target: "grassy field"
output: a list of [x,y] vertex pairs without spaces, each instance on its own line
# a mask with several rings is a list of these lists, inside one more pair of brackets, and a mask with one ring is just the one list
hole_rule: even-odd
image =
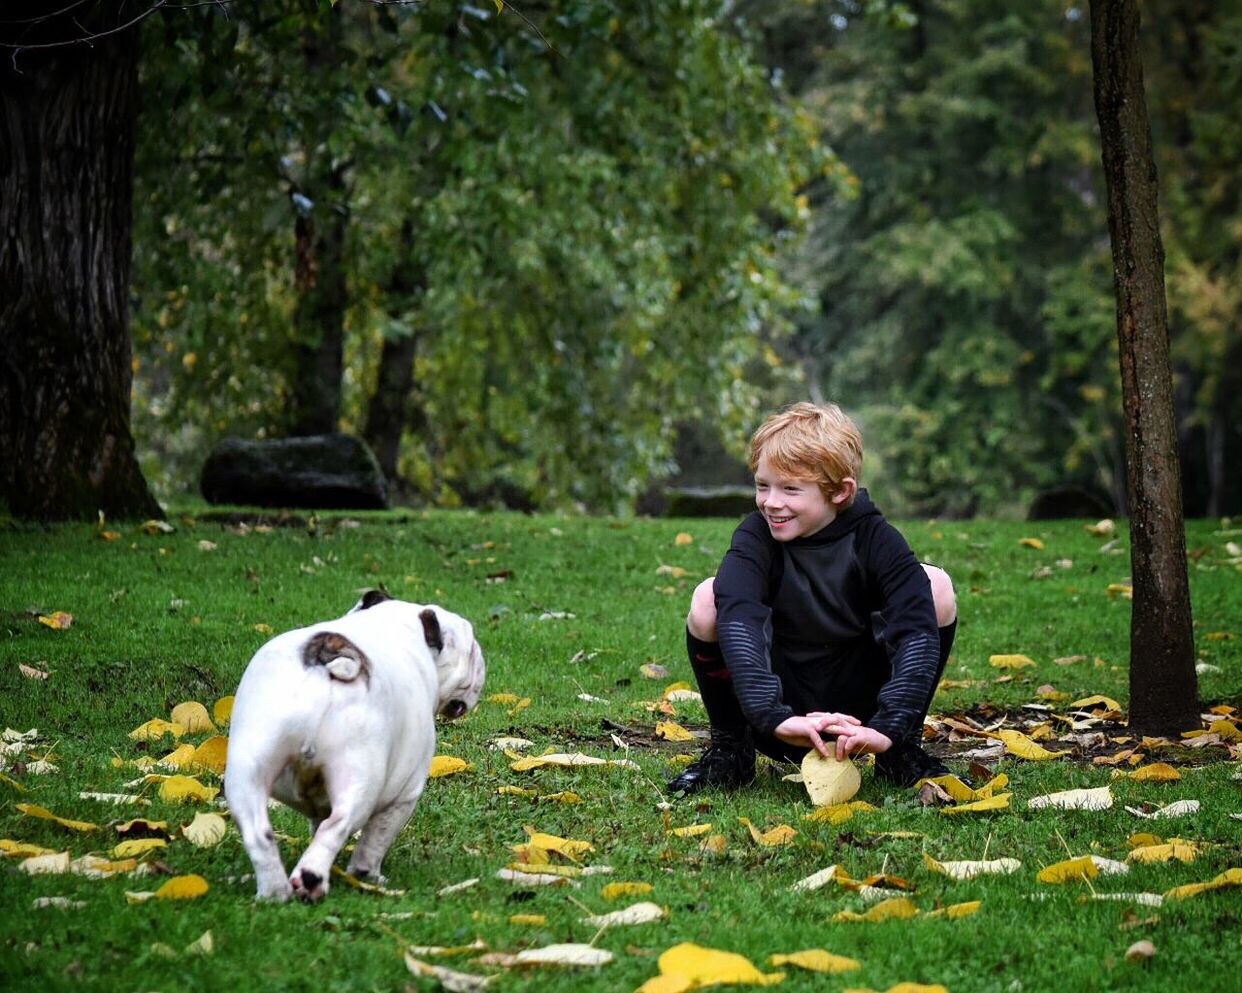
[[[321,518],[268,529],[173,516],[174,534],[110,525],[111,541],[90,526],[0,528],[0,726],[39,733],[31,746],[11,749],[0,791],[0,837],[79,855],[108,853],[120,840],[114,824],[138,817],[168,822],[171,832],[214,803],[167,804],[154,784],[126,787],[143,772],[113,763],[172,751],[172,739],[145,745],[128,732],[188,699],[211,706],[232,691],[251,654],[273,632],[340,615],[365,588],[382,584],[403,599],[440,603],[473,619],[490,666],[486,694],[511,694],[529,705],[485,700],[466,720],[442,728],[438,752],[466,759],[474,768],[433,782],[385,865],[393,897],[335,885],[323,905],[256,906],[248,861],[234,828],[210,849],[177,837],[151,856],[157,874],[94,879],[72,874],[29,875],[16,857],[0,863],[0,989],[130,991],[435,989],[435,980],[412,978],[401,959],[404,946],[461,946],[479,940],[500,953],[563,942],[593,943],[616,957],[600,969],[496,969],[464,956],[424,959],[475,974],[497,973],[490,990],[632,991],[657,974],[658,953],[683,941],[740,953],[769,973],[768,956],[816,947],[859,960],[862,969],[830,976],[784,966],[783,991],[885,990],[902,981],[942,984],[953,993],[1063,989],[1168,991],[1229,988],[1242,973],[1242,888],[1223,889],[1153,907],[1134,900],[1090,901],[1092,893],[1162,893],[1242,864],[1242,795],[1227,747],[1148,746],[1141,763],[1170,762],[1181,771],[1176,782],[1136,782],[1092,761],[1124,746],[1068,736],[1067,701],[1102,693],[1126,703],[1128,622],[1126,541],[1091,536],[1080,523],[905,522],[903,529],[920,555],[952,572],[959,592],[960,637],[933,714],[968,717],[993,730],[1049,720],[1067,756],[1038,763],[995,754],[994,741],[975,735],[929,742],[963,772],[962,750],[992,747],[983,763],[1010,778],[1010,809],[951,817],[864,774],[858,798],[875,806],[838,825],[803,820],[812,810],[803,787],[767,766],[752,789],[664,806],[663,785],[697,746],[655,739],[657,719],[704,730],[701,705],[677,702],[675,716],[649,710],[671,684],[690,678],[684,655],[683,617],[693,585],[713,572],[732,532],[732,521],[613,520],[437,512]],[[1242,703],[1242,573],[1226,545],[1242,535],[1217,521],[1191,523],[1188,537],[1204,706]],[[496,878],[530,828],[592,843],[583,864],[613,868],[562,887],[519,885]],[[1134,863],[1127,875],[1053,885],[1036,880],[1041,868],[1079,854],[1125,860],[1139,831],[1195,841],[1194,862]],[[904,879],[921,916],[875,923],[834,921],[836,913],[871,906],[859,891],[833,883],[813,892],[792,892],[794,882],[835,863],[857,880],[883,873]],[[488,746],[500,735],[529,738],[533,748],[629,759],[639,766],[512,771],[510,758]],[[1028,799],[1055,790],[1110,785],[1116,802],[1108,811],[1029,810]],[[1016,873],[956,881],[927,867],[924,854],[943,860],[1019,858]],[[199,900],[127,902],[126,892],[157,890],[167,874],[200,874],[211,887]],[[602,931],[582,919],[646,899],[668,908],[666,920]],[[1174,820],[1142,820],[1124,808],[1199,799],[1199,813]],[[306,837],[306,823],[283,808],[274,815],[288,866]],[[798,832],[789,844],[765,847],[752,839],[739,817],[766,831],[784,823]],[[21,802],[99,826],[81,833],[18,812]],[[698,823],[725,839],[716,853],[668,829]],[[607,901],[601,889],[617,880],[651,883],[650,895]],[[979,912],[958,919],[925,916],[933,908],[979,900]],[[1037,664],[1013,671],[989,665],[992,654],[1026,654]],[[113,806],[81,792],[143,793],[142,803]],[[1148,962],[1126,961],[1125,950],[1143,938],[1158,949]],[[59,610],[74,615],[65,631],[39,621]],[[209,930],[214,949],[208,956],[185,951]],[[539,798],[568,789],[582,798],[574,804]],[[35,907],[43,897],[68,897],[74,907]],[[474,877],[478,884],[442,897],[436,891]],[[497,792],[503,785],[529,788],[537,797]],[[1093,728],[1122,736],[1115,723]]]

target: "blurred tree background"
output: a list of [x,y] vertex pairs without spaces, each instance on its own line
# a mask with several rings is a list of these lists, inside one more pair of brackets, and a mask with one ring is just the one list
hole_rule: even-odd
[[[1020,512],[1039,489],[1071,481],[1121,497],[1124,483],[1113,294],[1085,6],[1049,0],[741,0],[737,2],[548,0],[521,6],[240,0],[164,11],[143,23],[142,100],[136,171],[132,324],[136,354],[134,430],[148,478],[165,499],[193,489],[206,451],[223,435],[268,437],[341,428],[367,438],[402,497],[415,502],[627,510],[652,482],[673,475],[679,428],[715,434],[735,453],[766,410],[805,395],[833,398],[861,419],[868,446],[867,478],[890,512],[949,515]],[[1242,2],[1152,0],[1143,6],[1148,93],[1159,163],[1187,514],[1221,514],[1242,504],[1242,376],[1242,147]]]

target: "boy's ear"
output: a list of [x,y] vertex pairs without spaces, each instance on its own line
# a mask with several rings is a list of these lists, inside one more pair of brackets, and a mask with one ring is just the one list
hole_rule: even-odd
[[846,505],[853,499],[856,494],[858,487],[857,481],[851,477],[845,477],[841,482],[839,490],[831,496],[831,503],[840,506]]

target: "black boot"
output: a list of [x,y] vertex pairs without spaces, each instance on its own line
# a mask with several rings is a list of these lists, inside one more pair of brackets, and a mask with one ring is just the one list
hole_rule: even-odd
[[687,796],[708,788],[732,789],[749,784],[755,778],[755,750],[748,738],[722,734],[714,732],[711,743],[697,761],[693,762],[679,775],[668,783],[667,790],[672,795]]
[[912,787],[923,778],[932,778],[952,774],[948,767],[937,758],[929,754],[919,745],[911,741],[894,744],[888,751],[876,756],[875,769],[877,776],[903,788]]

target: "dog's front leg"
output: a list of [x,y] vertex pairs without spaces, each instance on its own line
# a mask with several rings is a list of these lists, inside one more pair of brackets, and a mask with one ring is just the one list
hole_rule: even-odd
[[411,798],[396,801],[374,814],[364,827],[348,866],[348,872],[352,875],[382,884],[385,880],[381,873],[383,859],[397,836],[411,817],[422,791],[421,785]]

